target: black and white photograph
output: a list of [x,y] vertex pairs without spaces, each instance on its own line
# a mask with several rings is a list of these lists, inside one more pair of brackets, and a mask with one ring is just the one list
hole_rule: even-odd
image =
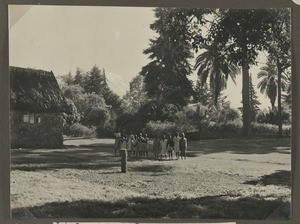
[[10,206],[12,219],[69,218],[87,219],[92,218],[156,219],[169,220],[192,219],[252,220],[291,220],[292,194],[291,181],[292,79],[291,8],[232,9],[228,8],[87,6],[45,5],[8,5],[10,98]]

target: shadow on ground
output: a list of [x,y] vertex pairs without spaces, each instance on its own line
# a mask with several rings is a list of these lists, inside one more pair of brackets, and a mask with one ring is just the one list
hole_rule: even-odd
[[291,185],[291,171],[281,170],[277,171],[276,172],[269,175],[265,175],[256,180],[253,180],[245,182],[243,183],[246,184],[256,185],[258,184],[266,186],[267,185],[276,185],[290,187]]
[[[65,169],[96,170],[102,169],[105,170],[115,170],[120,168],[120,157],[114,155],[113,145],[111,144],[91,143],[88,139],[86,145],[70,145],[60,149],[15,149],[11,150],[11,170],[34,171],[42,170]],[[188,157],[197,157],[206,154],[223,152],[241,154],[264,154],[276,152],[290,154],[290,139],[216,139],[214,140],[205,140],[190,142],[189,143],[187,154]],[[136,158],[128,157],[128,161],[156,160],[150,151],[150,158]],[[140,169],[136,171],[143,172]],[[149,168],[152,172],[152,167]]]
[[149,172],[160,173],[164,173],[166,174],[174,168],[172,166],[160,165],[144,165],[142,166],[134,167],[130,168],[130,171],[139,172]]
[[35,171],[42,170],[65,169],[71,168],[74,169],[87,169],[91,170],[106,169],[110,169],[114,167],[119,167],[119,162],[120,158],[112,155],[113,153],[110,147],[99,145],[95,146],[84,147],[80,146],[69,146],[62,149],[17,149],[11,150],[11,170]]
[[187,152],[189,156],[194,157],[199,156],[203,154],[209,154],[214,153],[227,152],[235,154],[262,154],[275,153],[290,154],[291,146],[290,138],[266,138],[262,139],[258,138],[254,138],[252,139],[216,139],[204,140],[189,142],[188,146],[188,150]]
[[[170,200],[166,199],[152,199],[140,197],[128,199],[114,202],[94,201],[85,200],[48,203],[41,206],[37,206],[29,208],[12,209],[13,218],[17,218],[21,217],[24,210],[29,211],[35,218],[48,218],[52,217],[59,218],[183,218],[236,219],[267,219],[277,209],[284,203],[280,200],[265,200],[261,198],[240,198],[236,200],[232,199],[233,200],[226,199],[222,196],[211,196],[192,199],[182,199],[178,198]],[[283,219],[289,219],[289,210],[280,216]]]
[[[11,170],[32,171],[37,171],[61,169],[97,170],[101,170],[108,173],[115,172],[120,169],[120,156],[115,156],[111,145],[107,145],[97,144],[98,145],[78,146],[68,146],[61,149],[15,149],[11,150]],[[141,172],[164,172],[171,169],[168,165],[146,165],[142,167],[136,167],[134,171]],[[158,160],[152,157],[146,158],[137,157],[139,158],[128,157],[128,161]]]

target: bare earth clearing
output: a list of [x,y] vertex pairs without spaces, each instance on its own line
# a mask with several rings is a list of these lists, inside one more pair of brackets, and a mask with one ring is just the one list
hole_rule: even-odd
[[[112,139],[77,139],[65,141],[64,149],[12,149],[11,182],[11,204],[13,217],[20,218],[46,217],[77,218],[202,218],[259,219],[276,218],[275,210],[289,204],[291,195],[290,184],[291,157],[290,150],[290,139],[260,139],[244,140],[234,139],[194,141],[189,143],[188,158],[184,160],[160,161],[154,159],[152,153],[149,159],[143,158],[128,158],[128,174],[120,173],[120,158],[113,156]],[[285,207],[285,212],[279,218],[288,218],[289,212]]]

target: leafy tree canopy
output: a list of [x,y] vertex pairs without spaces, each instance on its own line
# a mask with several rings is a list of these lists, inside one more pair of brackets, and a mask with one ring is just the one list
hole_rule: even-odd
[[[152,61],[142,68],[141,75],[145,76],[145,88],[147,93],[150,98],[162,99],[167,103],[175,104],[181,106],[186,105],[189,98],[193,93],[192,84],[188,77],[193,72],[188,60],[192,58],[191,45],[192,32],[188,25],[193,22],[193,18],[198,19],[194,16],[190,16],[196,12],[186,9],[164,8],[157,8],[155,11],[155,17],[158,19],[149,27],[159,35],[155,39],[150,39],[150,47],[143,52],[149,55],[149,57]],[[198,18],[205,12],[199,11]]]

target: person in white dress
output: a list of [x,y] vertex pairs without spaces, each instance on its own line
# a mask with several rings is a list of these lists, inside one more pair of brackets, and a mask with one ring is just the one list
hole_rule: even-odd
[[176,158],[177,159],[179,159],[180,153],[180,149],[179,145],[180,137],[178,132],[177,132],[174,137],[173,139],[174,141],[174,150]]
[[167,156],[167,144],[168,140],[166,139],[165,135],[164,135],[160,142],[161,146],[160,149],[161,147],[161,152],[160,156],[161,154],[161,158],[162,160],[164,156],[166,160]]
[[131,157],[132,156],[133,146],[133,140],[134,136],[131,134],[130,134],[127,141],[127,147],[128,153]]

